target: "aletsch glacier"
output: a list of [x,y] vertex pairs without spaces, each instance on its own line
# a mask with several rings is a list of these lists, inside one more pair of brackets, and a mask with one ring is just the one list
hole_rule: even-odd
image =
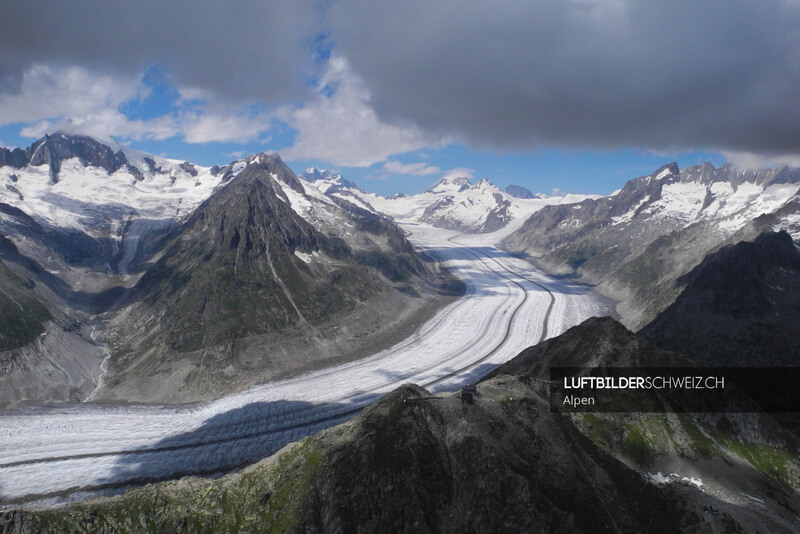
[[[73,405],[13,410],[0,414],[0,494],[4,501],[52,503],[84,496],[80,489],[102,490],[190,473],[215,472],[248,463],[269,454],[289,442],[340,422],[402,382],[414,382],[437,391],[454,387],[477,378],[544,337],[552,337],[592,316],[610,314],[613,306],[586,286],[548,276],[528,263],[497,249],[500,242],[522,226],[526,219],[543,206],[581,201],[584,197],[517,199],[499,191],[488,182],[444,181],[422,195],[386,199],[362,191],[329,175],[300,181],[304,194],[281,186],[292,209],[307,220],[316,216],[308,197],[325,202],[325,193],[353,202],[361,208],[389,214],[407,232],[410,242],[435,257],[467,286],[465,296],[440,311],[409,338],[364,359],[268,383],[215,401],[184,407]],[[166,227],[185,216],[216,190],[227,185],[246,165],[240,162],[212,170],[124,151],[129,160],[170,168],[161,182],[137,183],[135,173],[123,166],[112,172],[71,160],[61,162],[57,183],[45,165],[24,170],[0,166],[0,178],[7,182],[2,201],[50,224],[94,231],[98,207],[120,210],[126,223],[109,231],[118,235],[115,262],[107,267],[124,279],[146,227]],[[768,190],[770,211],[792,202],[798,190],[790,184]],[[758,203],[758,192],[740,196],[747,205]],[[686,195],[677,195],[675,213],[682,213]],[[613,221],[618,224],[634,217],[626,213]],[[452,227],[485,233],[464,234]]]

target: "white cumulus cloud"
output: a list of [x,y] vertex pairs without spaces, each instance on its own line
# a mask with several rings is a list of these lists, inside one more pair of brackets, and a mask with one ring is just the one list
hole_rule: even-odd
[[37,137],[56,131],[138,140],[145,139],[162,140],[179,136],[189,143],[266,141],[264,133],[271,127],[271,116],[262,111],[254,112],[248,105],[216,104],[210,91],[190,87],[177,89],[180,97],[175,110],[160,116],[143,120],[130,118],[120,111],[123,105],[145,99],[151,90],[142,82],[142,73],[133,77],[118,76],[91,71],[77,66],[39,65],[30,66],[23,74],[18,90],[0,94],[0,125],[22,123],[20,134],[25,137]]
[[135,100],[145,95],[147,90],[141,83],[141,77],[123,77],[94,73],[78,66],[58,67],[49,65],[37,64],[31,66],[23,73],[18,91],[0,94],[0,124],[27,123],[48,119],[68,117],[79,117],[93,115],[106,110],[116,110],[122,103]]
[[222,110],[209,113],[190,113],[181,118],[181,131],[187,143],[228,142],[236,142],[240,143],[259,140],[263,142],[268,142],[268,138],[262,139],[261,135],[270,128],[270,117],[265,114],[252,114],[245,112],[238,112],[234,110]]
[[303,107],[281,110],[279,117],[296,130],[297,134],[294,144],[281,152],[288,160],[313,158],[328,162],[334,165],[364,167],[386,160],[391,155],[405,153],[441,143],[410,124],[389,123],[380,119],[370,105],[370,91],[351,70],[346,60],[340,56],[330,59],[327,70],[320,80],[316,99]]
[[793,167],[800,167],[800,155],[796,154],[760,154],[751,152],[739,151],[723,152],[723,154],[728,161],[740,169],[774,168],[786,165]]
[[382,170],[386,172],[394,174],[413,175],[417,175],[422,176],[427,175],[436,174],[441,172],[440,168],[435,166],[431,166],[423,162],[404,164],[397,161],[388,161],[383,166]]

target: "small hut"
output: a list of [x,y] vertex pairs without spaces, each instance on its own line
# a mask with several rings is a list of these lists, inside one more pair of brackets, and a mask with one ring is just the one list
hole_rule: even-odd
[[461,392],[460,396],[461,396],[462,405],[466,405],[473,404],[475,398],[478,394],[477,386],[471,384],[464,387]]

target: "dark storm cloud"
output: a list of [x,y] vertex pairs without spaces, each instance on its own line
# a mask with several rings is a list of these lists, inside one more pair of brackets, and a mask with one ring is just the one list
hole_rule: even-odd
[[312,2],[212,1],[207,0],[177,1],[82,1],[78,2],[26,0],[4,2],[0,17],[0,92],[18,88],[21,72],[32,63],[62,63],[131,74],[155,63],[172,70],[179,84],[213,90],[221,97],[233,100],[263,99],[267,101],[294,96],[303,90],[304,69],[311,63],[304,42],[310,38],[315,19]]
[[337,47],[373,91],[373,102],[382,116],[410,118],[427,130],[458,135],[476,144],[503,148],[560,145],[603,147],[634,146],[656,149],[702,148],[767,152],[800,152],[800,5],[796,2],[762,1],[525,1],[491,2],[410,0],[391,4],[365,0],[341,2],[330,13]]
[[177,84],[213,90],[219,98],[237,103],[257,98],[271,103],[306,100],[309,71],[314,62],[309,46],[322,28],[330,31],[333,54],[345,57],[372,95],[371,103],[383,119],[416,123],[433,138],[444,136],[498,148],[535,148],[541,146],[611,147],[635,146],[659,150],[705,149],[798,154],[800,146],[800,1],[750,1],[554,0],[487,2],[463,0],[380,2],[369,0],[333,0],[320,2],[114,1],[32,1],[6,2],[0,15],[0,93],[19,88],[20,74],[33,63],[60,63],[132,74],[155,62],[171,70]]

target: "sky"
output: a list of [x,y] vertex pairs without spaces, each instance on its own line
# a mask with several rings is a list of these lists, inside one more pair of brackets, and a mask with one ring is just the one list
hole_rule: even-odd
[[491,180],[501,187],[515,183],[544,194],[563,192],[606,194],[672,160],[684,167],[705,162],[751,168],[800,163],[800,0],[725,1],[559,0],[493,2],[466,0],[383,2],[352,0],[302,1],[86,1],[31,0],[4,5],[0,26],[0,144],[25,147],[46,133],[58,131],[110,136],[137,149],[205,165],[222,164],[252,153],[277,152],[297,173],[312,165],[340,172],[366,189],[383,194],[420,192],[450,172]]

